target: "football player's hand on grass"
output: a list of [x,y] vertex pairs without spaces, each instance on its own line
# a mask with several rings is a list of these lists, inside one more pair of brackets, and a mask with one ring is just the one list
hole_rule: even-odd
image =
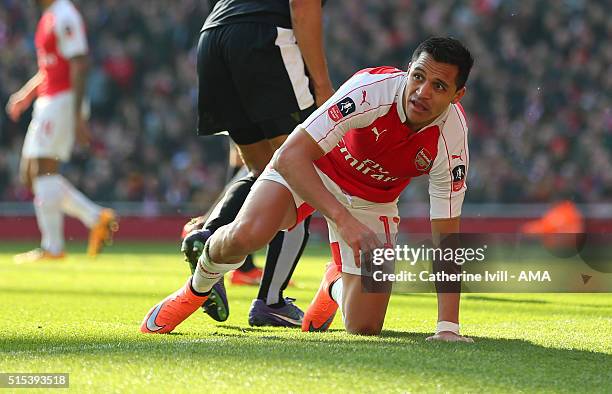
[[443,331],[429,337],[425,339],[428,341],[432,341],[453,342],[459,342],[474,343],[473,339],[459,335],[449,331]]

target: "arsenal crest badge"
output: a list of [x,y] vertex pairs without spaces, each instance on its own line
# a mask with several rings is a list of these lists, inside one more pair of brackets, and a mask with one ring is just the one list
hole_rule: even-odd
[[418,152],[415,157],[415,166],[418,171],[425,172],[429,170],[433,162],[432,157],[430,153],[427,149],[421,148]]

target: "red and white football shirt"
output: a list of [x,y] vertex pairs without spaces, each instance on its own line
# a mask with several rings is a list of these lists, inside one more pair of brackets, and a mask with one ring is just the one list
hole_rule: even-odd
[[39,70],[43,75],[43,81],[38,89],[38,96],[51,96],[71,89],[69,59],[76,56],[86,54],[88,49],[84,22],[80,14],[69,0],[55,0],[43,14],[37,26],[35,37],[35,43]]
[[453,104],[429,125],[416,132],[404,124],[406,117],[402,103],[408,75],[405,71],[390,67],[378,67],[360,71],[348,80],[329,101],[334,105],[317,109],[302,125],[327,154],[314,163],[346,193],[373,202],[386,203],[395,201],[414,176],[429,175],[430,213],[431,219],[456,217],[460,215],[465,191],[469,157],[467,141],[467,125],[465,115],[460,104]]

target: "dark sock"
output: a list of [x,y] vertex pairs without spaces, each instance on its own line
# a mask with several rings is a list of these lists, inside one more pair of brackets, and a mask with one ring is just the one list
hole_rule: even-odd
[[[256,179],[254,176],[247,175],[230,184],[227,188],[223,196],[209,212],[215,213],[216,206],[221,204],[221,209],[217,212],[215,216],[209,216],[204,227],[212,232],[224,225],[230,223],[234,220],[248,195]],[[248,255],[244,264],[238,269],[243,272],[247,272],[255,268],[252,255]],[[242,167],[231,167],[230,172],[234,177],[240,171]]]
[[284,232],[279,232],[269,244],[266,256],[266,262],[262,279],[257,298],[264,301],[267,305],[280,307],[284,305],[283,291],[287,288],[292,275],[306,245],[309,235],[308,227],[310,221],[310,217],[297,226],[294,232],[290,233]]
[[253,255],[248,255],[244,263],[238,270],[242,272],[248,272],[256,268],[256,267],[253,260]]
[[[212,208],[212,212],[217,214],[214,216],[209,216],[205,225],[204,228],[211,230],[213,232],[223,226],[232,222],[236,217],[251,189],[256,179],[254,176],[248,175],[236,181],[228,187],[222,199]],[[220,209],[216,212],[216,207],[220,205]]]

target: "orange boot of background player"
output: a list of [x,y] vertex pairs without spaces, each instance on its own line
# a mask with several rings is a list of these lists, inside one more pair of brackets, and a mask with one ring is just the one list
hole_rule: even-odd
[[584,218],[574,203],[570,201],[562,201],[552,206],[540,219],[528,222],[522,227],[522,232],[526,234],[571,234],[582,233],[584,230]]
[[113,235],[118,229],[118,223],[116,215],[112,209],[104,208],[100,213],[98,221],[91,229],[89,238],[88,249],[87,251],[89,256],[94,257],[100,253],[104,245],[108,245],[112,243]]
[[570,201],[564,201],[554,205],[539,219],[527,223],[522,227],[522,233],[537,237],[547,249],[561,255],[572,255],[581,248],[582,241],[585,228],[584,218],[574,203]]

